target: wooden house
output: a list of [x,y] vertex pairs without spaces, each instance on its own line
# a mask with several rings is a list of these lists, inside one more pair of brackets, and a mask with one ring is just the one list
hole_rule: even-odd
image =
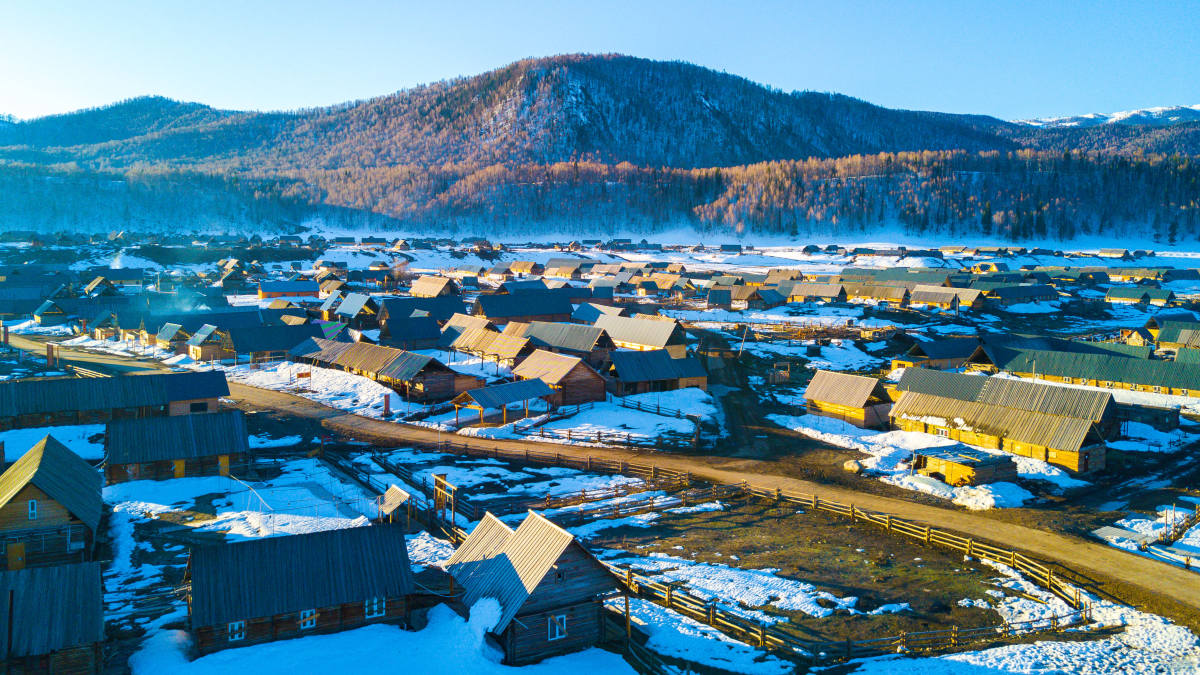
[[422,276],[413,281],[409,294],[414,297],[434,297],[459,295],[460,291],[454,280],[447,277],[433,276]]
[[625,317],[613,315],[605,315],[597,318],[594,325],[605,330],[616,346],[640,351],[664,349],[675,358],[681,358],[687,355],[687,335],[678,321],[664,317],[651,317],[644,315],[633,317]]
[[389,386],[407,399],[424,402],[446,400],[460,393],[483,385],[482,379],[456,372],[432,357],[386,346],[361,343],[336,342],[319,338],[313,338],[292,348],[289,357],[294,361],[326,368],[333,368],[364,376]]
[[903,355],[895,357],[892,361],[892,368],[913,368],[952,369],[961,367],[980,345],[980,340],[976,337],[947,337],[931,340],[917,340]]
[[546,382],[555,392],[548,400],[555,406],[572,405],[606,400],[605,382],[602,376],[593,368],[580,358],[538,349],[531,354],[513,368],[513,375],[522,380],[538,378]]
[[625,316],[625,311],[623,308],[594,302],[581,303],[572,313],[572,321],[584,324],[594,324],[596,320],[603,315],[610,314],[620,316]]
[[566,295],[551,292],[547,289],[542,291],[480,295],[475,303],[473,314],[500,325],[515,321],[525,322],[540,321],[568,322],[574,309]]
[[1113,287],[1108,289],[1105,299],[1109,304],[1127,304],[1162,307],[1174,303],[1175,299],[1174,293],[1170,290],[1145,286],[1136,286],[1132,287]]
[[188,343],[189,356],[196,361],[216,361],[224,363],[256,363],[286,360],[289,350],[306,339],[323,335],[322,328],[314,324],[280,325],[238,327],[222,330],[206,331],[207,325],[197,332]]
[[6,610],[0,613],[0,634],[5,636],[0,649],[0,659],[8,673],[27,675],[97,675],[104,671],[104,606],[100,562],[86,562],[0,572],[0,597],[5,598]]
[[925,448],[914,450],[913,469],[919,474],[935,478],[953,486],[976,485],[997,482],[1015,482],[1018,476],[1015,462],[1009,456],[996,454],[962,445],[945,447]]
[[249,456],[245,424],[241,411],[234,410],[215,414],[120,420],[108,423],[105,435],[105,457],[104,472],[106,485],[133,480],[163,480],[173,478],[238,474],[246,468]]
[[[969,369],[987,372],[1005,372],[1024,378],[1034,378],[1053,383],[1078,384],[1109,389],[1117,389],[1193,397],[1200,397],[1200,364],[1181,363],[1172,361],[1135,358],[1117,353],[1060,351],[1043,349],[1022,349],[985,345],[976,350],[965,366]],[[1126,346],[1113,343],[1106,343],[1111,347]]]
[[530,345],[537,349],[577,356],[584,359],[589,365],[599,369],[608,360],[610,355],[616,348],[612,340],[603,329],[594,326],[571,323],[534,321],[530,323],[511,322],[505,327],[504,334],[528,339]]
[[414,584],[402,527],[382,524],[214,545],[193,547],[185,576],[189,585],[188,618],[196,652],[201,655],[229,648],[345,630],[369,624],[406,622]]
[[917,285],[910,294],[910,304],[915,305],[921,305],[951,311],[958,311],[960,304],[960,299],[955,289],[937,286]]
[[528,338],[514,335],[506,335],[487,328],[468,328],[453,339],[449,346],[450,350],[475,355],[484,360],[494,362],[499,365],[512,366],[535,351]]
[[430,298],[400,297],[382,297],[380,304],[379,323],[382,335],[389,335],[390,322],[394,320],[403,321],[416,315],[425,315],[430,316],[440,323],[447,321],[450,317],[457,313],[467,314],[466,307],[460,296],[441,296]]
[[801,303],[818,301],[825,302],[846,302],[848,298],[845,289],[841,284],[831,283],[796,283],[791,286],[788,295],[789,302],[797,302]]
[[984,287],[984,297],[987,304],[996,307],[1006,307],[1018,304],[1048,302],[1060,299],[1058,291],[1052,286],[1043,284],[1022,284],[1020,285],[1008,285],[991,288]]
[[95,535],[103,510],[99,473],[77,455],[48,434],[29,450],[0,476],[0,539],[5,549],[4,568],[10,570],[91,560]]
[[651,392],[668,391],[691,387],[707,390],[707,373],[698,359],[692,357],[674,358],[665,350],[634,351],[623,350],[611,352],[611,366],[606,370],[612,382],[612,392],[621,396]]
[[619,591],[611,572],[569,533],[538,514],[530,512],[515,531],[488,512],[446,563],[447,570],[465,590],[463,601],[468,606],[487,597],[498,599],[502,611],[500,620],[489,630],[504,652],[506,664],[518,666],[539,661],[548,657],[590,648],[602,641],[604,616],[603,600]]
[[732,309],[733,301],[733,292],[731,287],[715,287],[708,290],[706,297],[705,307],[708,309],[721,309],[728,310]]
[[379,327],[379,319],[380,305],[376,299],[366,294],[353,292],[347,294],[341,301],[333,312],[333,319],[341,322],[357,330],[371,330]]
[[302,280],[295,281],[261,281],[258,288],[258,295],[260,299],[281,297],[318,296],[320,292],[320,285],[316,281]]
[[192,372],[154,372],[97,378],[32,379],[0,382],[0,430],[61,425],[92,424],[117,419],[216,412],[220,398],[230,395],[225,374],[219,371],[196,371]]
[[892,402],[879,379],[819,369],[813,377],[805,393],[806,404],[808,413],[842,420],[860,428],[877,428],[887,426]]

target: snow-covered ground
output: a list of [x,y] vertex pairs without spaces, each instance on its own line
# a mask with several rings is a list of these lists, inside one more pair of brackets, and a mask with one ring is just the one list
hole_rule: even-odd
[[14,334],[25,335],[62,336],[73,335],[73,330],[68,325],[46,326],[42,326],[38,324],[33,320],[29,319],[6,324],[10,333]]
[[[952,487],[935,478],[909,473],[912,450],[959,445],[957,441],[924,433],[901,431],[880,432],[861,429],[838,419],[814,415],[793,416],[772,414],[766,417],[776,424],[833,445],[862,452],[867,455],[860,463],[865,471],[892,485],[933,495],[975,510],[1020,506],[1033,499],[1034,495],[1021,486],[1006,481],[974,486]],[[1016,464],[1018,475],[1024,479],[1045,481],[1058,490],[1088,485],[1085,481],[1071,477],[1065,470],[1040,460],[983,448],[978,449],[1011,457]]]
[[402,414],[424,410],[424,405],[408,402],[389,388],[368,378],[338,370],[322,368],[293,362],[279,362],[268,364],[222,366],[229,381],[259,388],[292,393],[327,406],[367,417],[383,418],[384,398],[389,396],[392,414]]
[[104,424],[56,426],[16,429],[0,432],[0,439],[4,452],[4,462],[14,462],[45,436],[50,435],[86,460],[101,460],[104,455],[104,442],[103,438],[106,428]]

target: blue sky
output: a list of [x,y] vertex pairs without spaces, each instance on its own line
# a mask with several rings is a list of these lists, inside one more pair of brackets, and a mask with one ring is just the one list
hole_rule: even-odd
[[103,2],[25,0],[0,4],[0,112],[25,118],[103,104],[137,95],[156,94],[236,109],[292,109],[376,96],[425,82],[482,72],[521,58],[569,52],[617,52],[657,59],[681,59],[743,76],[785,90],[837,91],[891,107],[992,114],[1006,119],[1122,110],[1159,105],[1200,104],[1200,2],[957,1],[953,2],[753,2],[557,1],[417,3],[371,1],[313,2],[126,0]]

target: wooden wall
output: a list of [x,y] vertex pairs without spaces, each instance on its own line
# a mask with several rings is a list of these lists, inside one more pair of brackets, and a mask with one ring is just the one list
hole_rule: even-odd
[[[0,509],[0,544],[3,548],[3,555],[0,559],[0,569],[8,569],[8,552],[10,544],[23,544],[25,548],[25,567],[49,566],[91,560],[94,533],[64,507],[35,486],[27,484],[10,502]],[[31,498],[38,500],[38,516],[35,521],[28,518],[28,502]]]
[[[105,469],[106,485],[135,480],[166,480],[175,478],[175,462],[171,460],[153,462],[121,464],[106,464]],[[224,475],[243,472],[249,464],[247,454],[235,454],[185,459],[183,468],[185,477]],[[229,457],[229,471],[224,473],[221,469],[220,457]]]
[[[516,666],[528,664],[553,656],[588,649],[603,640],[603,614],[602,603],[598,600],[587,600],[570,605],[517,616],[510,624],[501,640],[506,652],[505,663]],[[567,633],[565,637],[550,641],[549,624],[552,616],[566,614]]]
[[10,659],[4,663],[5,673],[13,675],[96,675],[103,672],[103,658],[102,645],[98,643],[60,650],[52,654]]
[[270,617],[246,618],[245,639],[232,642],[228,640],[228,625],[193,627],[197,655],[202,655],[229,648],[235,648],[277,640],[297,638],[306,635],[339,632],[372,623],[394,622],[407,620],[408,605],[405,597],[387,598],[384,616],[370,619],[365,618],[365,602],[351,602],[331,607],[317,608],[317,625],[313,628],[300,630],[299,611]]

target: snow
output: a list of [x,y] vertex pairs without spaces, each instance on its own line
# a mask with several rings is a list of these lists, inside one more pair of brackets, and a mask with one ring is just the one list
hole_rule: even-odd
[[[164,672],[179,675],[212,675],[240,672],[262,675],[293,675],[297,673],[418,672],[428,675],[502,675],[518,669],[500,664],[501,653],[485,639],[486,632],[500,617],[499,603],[486,597],[472,607],[469,619],[464,619],[444,604],[436,606],[428,612],[428,624],[419,631],[407,631],[395,625],[376,624],[349,631],[274,642],[217,652],[192,661],[187,658],[188,639],[184,631],[159,631],[129,660],[133,675],[157,675]],[[583,672],[633,675],[635,671],[617,654],[593,648],[584,651],[548,659],[519,669],[530,675],[576,675]]]
[[664,512],[671,514],[689,514],[713,512],[725,510],[725,505],[719,501],[713,501],[691,506],[670,508]]
[[[292,393],[327,406],[367,417],[382,418],[385,397],[391,397],[391,411],[402,412],[411,406],[389,388],[368,378],[342,371],[289,362],[269,364],[241,365],[223,367],[227,377],[231,381],[259,388]],[[308,372],[309,377],[303,378],[297,376]]]
[[303,436],[293,435],[276,438],[271,437],[268,435],[253,435],[248,438],[249,447],[256,449],[287,447],[298,445],[304,442]]
[[593,539],[600,531],[622,527],[649,527],[662,516],[658,513],[650,512],[625,517],[596,520],[578,526],[567,528],[570,532],[581,540]]
[[60,336],[72,335],[74,331],[68,325],[44,326],[40,325],[31,319],[8,325],[9,332],[12,334],[31,335]]
[[4,450],[4,462],[15,462],[45,436],[50,435],[86,460],[101,460],[104,456],[104,442],[105,424],[89,424],[83,425],[54,426],[16,429],[0,432],[0,442]]
[[1019,303],[1006,306],[1001,309],[1005,312],[1019,314],[1050,314],[1060,312],[1061,308],[1060,304],[1056,302],[1041,303],[1037,302]]
[[427,567],[436,567],[451,557],[455,549],[453,544],[448,541],[437,538],[424,531],[412,535],[406,535],[407,550],[410,564],[414,573],[419,573]]
[[[709,626],[641,598],[630,598],[631,622],[648,635],[645,647],[663,656],[679,658],[721,670],[749,675],[784,675],[794,672],[793,663],[765,654],[761,650],[734,639]],[[607,604],[614,608],[623,608],[621,599],[610,599]]]

